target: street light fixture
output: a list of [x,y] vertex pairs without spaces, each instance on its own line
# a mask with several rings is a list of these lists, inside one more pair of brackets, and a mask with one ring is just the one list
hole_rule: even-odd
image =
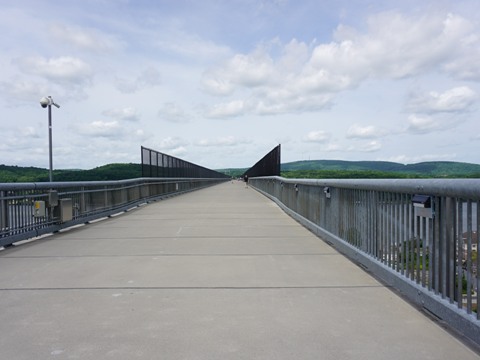
[[48,106],[48,117],[49,139],[49,181],[52,182],[53,180],[52,170],[53,166],[52,145],[52,115],[51,106],[53,105],[58,108],[60,108],[60,105],[56,104],[53,100],[51,96],[47,96],[49,97],[44,97],[40,100],[40,104],[43,108],[47,108]]

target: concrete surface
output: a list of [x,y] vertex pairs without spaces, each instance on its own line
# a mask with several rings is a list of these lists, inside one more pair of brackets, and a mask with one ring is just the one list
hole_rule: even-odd
[[0,252],[0,359],[328,359],[480,359],[479,355],[450,334],[437,323],[404,301],[286,215],[273,203],[252,189],[235,181],[145,206],[116,217],[66,231]]

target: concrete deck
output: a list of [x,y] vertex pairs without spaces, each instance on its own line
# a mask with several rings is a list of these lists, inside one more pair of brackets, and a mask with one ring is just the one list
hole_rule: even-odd
[[282,212],[275,204],[252,189],[236,181],[151,204],[122,215],[57,234],[0,252],[0,359],[272,359],[463,359],[480,359],[479,355],[421,312],[407,303]]

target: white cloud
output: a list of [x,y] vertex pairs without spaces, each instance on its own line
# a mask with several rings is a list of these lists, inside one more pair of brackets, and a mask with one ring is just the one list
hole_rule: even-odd
[[408,118],[408,131],[412,133],[423,134],[442,129],[442,125],[432,117],[424,116],[410,115]]
[[161,140],[158,144],[153,146],[154,149],[161,152],[171,156],[180,157],[185,155],[189,152],[186,147],[188,145],[188,141],[182,139],[178,137],[168,137]]
[[364,143],[350,150],[352,151],[371,152],[375,152],[381,150],[382,146],[383,145],[379,142],[374,140],[366,143]]
[[90,123],[86,124],[81,124],[77,125],[79,135],[85,135],[91,137],[102,137],[114,139],[124,135],[126,130],[122,127],[117,120],[112,121],[94,121]]
[[335,60],[340,69],[344,69],[350,74],[358,74],[360,79],[368,76],[402,78],[434,70],[440,70],[446,64],[463,52],[465,44],[464,40],[471,36],[472,26],[467,19],[452,14],[442,15],[436,13],[420,16],[409,16],[398,12],[392,11],[370,16],[368,23],[368,30],[364,33],[345,26],[339,26],[335,35],[337,40],[340,44],[351,43],[351,45],[340,49],[330,59]]
[[158,146],[158,149],[164,151],[168,150],[171,151],[175,149],[184,147],[184,146],[188,145],[188,142],[178,137],[168,137],[161,140]]
[[478,28],[475,28],[473,24],[458,16],[452,16],[447,20],[450,24],[449,28],[451,32],[462,32],[462,36],[465,32],[467,34],[456,39],[457,43],[457,47],[449,62],[443,65],[443,70],[454,77],[461,80],[480,81],[480,69],[478,66],[480,59],[480,36],[478,32]]
[[157,86],[161,84],[161,76],[160,72],[156,69],[152,67],[149,67],[144,70],[137,76],[133,79],[128,79],[117,77],[115,80],[115,86],[120,92],[129,94],[134,93],[138,91]]
[[243,114],[245,107],[244,101],[240,100],[236,100],[228,103],[216,104],[212,108],[208,110],[205,116],[209,118],[228,118],[238,116]]
[[26,126],[19,129],[19,133],[23,136],[21,137],[32,138],[41,138],[42,136],[43,135],[39,134],[38,129],[34,127],[30,126]]
[[201,89],[212,95],[219,95],[223,96],[230,95],[234,92],[235,88],[235,84],[234,84],[226,77],[222,74],[218,74],[214,72],[210,72],[208,71],[203,74],[201,82]]
[[325,131],[311,131],[304,137],[304,141],[308,142],[323,143],[324,143],[330,140],[331,136],[332,135]]
[[241,87],[254,88],[258,86],[263,86],[267,84],[271,81],[276,78],[273,60],[264,49],[260,48],[250,54],[237,54],[234,56],[221,67],[216,69],[212,69],[204,73],[202,79],[202,88],[209,93],[216,95],[230,95],[236,87]]
[[134,121],[132,122],[139,121],[140,116],[136,108],[130,107],[126,107],[128,108],[123,108],[111,109],[103,111],[102,114],[119,120]]
[[68,45],[72,45],[82,50],[86,50],[94,52],[108,53],[121,48],[124,45],[114,36],[103,33],[97,29],[91,28],[84,28],[57,23],[50,25],[49,30],[55,41],[59,40]]
[[194,34],[182,29],[179,29],[176,23],[172,27],[163,29],[161,33],[157,33],[154,45],[155,46],[165,52],[170,53],[189,59],[193,58],[197,60],[204,61],[214,59],[223,58],[230,54],[230,50],[227,46],[219,45],[210,40],[201,38],[198,34]]
[[3,96],[2,97],[6,101],[7,106],[9,106],[13,103],[18,103],[38,101],[42,97],[49,93],[48,91],[48,87],[44,84],[28,80],[24,80],[17,78],[10,81],[0,82],[0,92]]
[[456,112],[466,112],[478,99],[477,94],[470,88],[466,86],[452,88],[442,93],[435,92],[433,91],[426,94],[421,94],[411,95],[407,105],[407,108],[413,112],[420,113]]
[[251,108],[255,114],[264,115],[270,115],[290,113],[299,113],[316,111],[328,109],[332,106],[332,96],[328,94],[311,94],[291,91],[286,89],[281,89],[279,90],[273,89],[264,96],[253,96]]
[[362,126],[357,124],[353,124],[347,131],[346,137],[353,139],[372,139],[382,137],[386,135],[387,131],[372,125]]
[[186,155],[188,152],[186,148],[182,146],[175,148],[170,150],[170,151],[169,155],[177,157],[181,157]]
[[220,137],[213,139],[202,139],[196,142],[197,147],[198,146],[205,147],[228,147],[235,146],[241,144],[245,144],[250,143],[250,141],[243,139],[239,139],[233,136],[227,136],[225,137]]
[[[233,96],[241,90],[250,92],[243,100],[233,99],[218,106],[211,115],[216,117],[217,110],[222,117],[224,113],[236,116],[252,113],[261,114],[274,114],[315,111],[330,108],[334,94],[339,92],[355,88],[368,79],[398,79],[430,72],[445,70],[445,66],[455,59],[461,58],[465,47],[472,43],[465,40],[472,37],[472,26],[467,20],[459,16],[450,14],[441,16],[436,13],[422,16],[410,16],[393,11],[370,16],[365,32],[341,24],[335,31],[335,41],[328,43],[310,46],[295,39],[283,46],[277,41],[265,46],[260,46],[250,53],[234,55],[231,59],[215,69],[211,69],[203,74],[202,86],[205,91],[216,95]],[[278,56],[273,55],[279,46]],[[449,72],[454,76],[452,68]]]
[[75,86],[82,84],[88,83],[91,81],[93,74],[91,67],[81,59],[67,56],[63,56],[49,59],[39,56],[35,56],[33,57],[26,57],[18,59],[16,62],[21,70],[25,73],[39,76],[50,81],[62,84],[69,84]]
[[171,102],[165,102],[162,106],[158,112],[158,117],[163,120],[174,123],[184,123],[189,121],[190,117],[181,106],[175,103]]
[[250,88],[267,85],[271,81],[272,81],[275,71],[272,58],[262,49],[258,49],[258,50],[249,55],[239,54],[235,55],[229,62],[226,67],[225,71],[235,76],[233,78],[234,83]]

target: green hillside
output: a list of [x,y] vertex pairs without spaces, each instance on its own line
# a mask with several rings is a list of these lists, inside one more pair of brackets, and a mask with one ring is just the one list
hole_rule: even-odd
[[[317,160],[313,161],[301,161],[286,163],[281,165],[282,176],[290,178],[315,178],[319,179],[326,178],[480,178],[480,165],[460,162],[426,162],[405,165],[400,163],[376,161],[347,161],[325,160]],[[87,170],[54,170],[53,175],[54,181],[90,181],[121,180],[141,177],[141,164],[125,163],[110,164]],[[48,170],[40,168],[0,165],[0,183],[17,182],[47,182],[49,178]],[[230,169],[217,170],[233,177],[241,176],[247,169],[229,168]]]
[[[116,180],[135,178],[141,177],[141,164],[110,164],[87,170],[53,170],[53,180],[57,182],[68,181],[93,181]],[[33,167],[25,167],[0,165],[0,183],[15,182],[47,182],[49,179],[49,173],[48,169],[37,168]]]
[[[292,177],[299,177],[318,178],[318,176],[332,178],[330,175],[342,175],[341,177],[363,178],[375,177],[380,178],[407,178],[411,177],[442,178],[442,177],[451,178],[458,177],[463,178],[467,177],[480,178],[480,165],[467,163],[443,161],[437,162],[425,162],[414,164],[402,164],[393,162],[373,161],[348,161],[326,160],[316,160],[312,161],[300,161],[282,164],[281,168],[283,176]],[[344,172],[340,174],[338,172]]]

